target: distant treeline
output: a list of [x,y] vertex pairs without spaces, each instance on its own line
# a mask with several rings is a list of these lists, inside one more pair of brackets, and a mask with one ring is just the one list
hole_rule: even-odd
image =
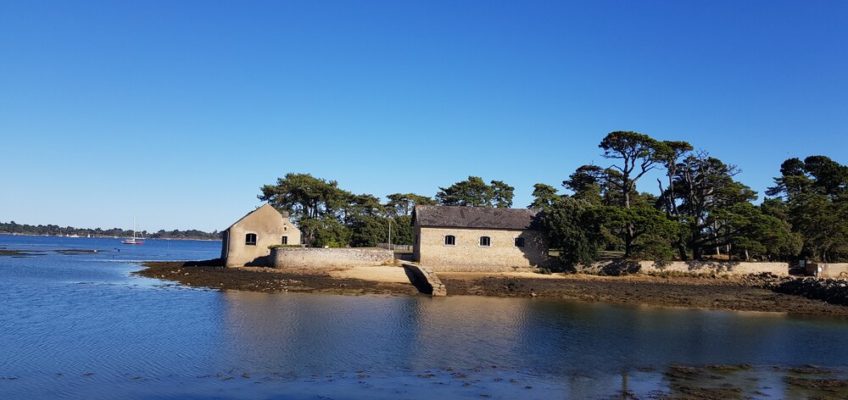
[[[765,191],[769,197],[757,205],[758,193],[735,179],[740,170],[683,141],[660,141],[638,132],[617,131],[608,134],[600,142],[601,155],[610,161],[609,166],[582,165],[562,181],[563,193],[556,187],[542,183],[534,185],[532,208],[540,210],[540,222],[553,248],[557,248],[565,267],[594,262],[601,255],[617,254],[626,259],[645,259],[663,262],[675,259],[770,260],[788,261],[802,259],[827,262],[848,261],[848,168],[824,156],[788,159],[782,164],[774,186]],[[479,207],[511,207],[514,188],[501,181],[487,181],[475,176],[440,189],[434,197],[410,193],[389,194],[385,203],[372,194],[355,194],[340,188],[337,182],[301,173],[288,173],[272,185],[264,185],[258,198],[290,214],[302,231],[305,244],[313,246],[368,246],[387,241],[390,225],[392,230],[392,243],[412,244],[411,213],[415,205],[430,204]],[[637,187],[646,176],[659,175],[651,185],[658,188],[658,194],[642,192]]]
[[[13,234],[28,235],[51,236],[70,236],[74,235],[84,237],[88,236],[97,237],[128,237],[133,235],[132,231],[118,228],[105,229],[97,228],[93,229],[87,228],[62,227],[57,225],[37,225],[19,224],[14,221],[7,223],[0,222],[0,234]],[[140,231],[135,234],[141,237],[155,239],[184,239],[207,240],[215,240],[220,239],[220,234],[217,230],[211,233],[193,229],[191,230],[174,230],[170,231],[160,230],[157,232]]]

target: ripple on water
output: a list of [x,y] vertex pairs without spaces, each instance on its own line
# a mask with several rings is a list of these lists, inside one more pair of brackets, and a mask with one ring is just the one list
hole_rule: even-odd
[[[670,392],[677,386],[698,384],[697,375],[672,378],[667,373],[671,365],[751,364],[756,367],[728,375],[727,382],[757,380],[740,391],[762,391],[765,384],[777,391],[788,390],[784,368],[775,374],[768,366],[816,364],[839,370],[848,356],[846,321],[713,311],[655,309],[583,304],[537,299],[391,297],[223,292],[188,289],[128,274],[138,266],[127,262],[139,255],[122,252],[119,260],[54,253],[26,261],[0,258],[0,299],[0,374],[2,391],[18,398],[178,398],[182,396],[232,398],[272,397],[282,392],[306,399],[312,393],[330,397],[386,398],[479,396],[537,398],[594,396],[601,387],[607,397],[624,388],[641,394],[654,390]],[[159,250],[176,258],[212,258],[218,251],[218,244],[186,245],[192,249],[181,255],[178,243]],[[154,243],[142,251],[155,255],[158,245]]]

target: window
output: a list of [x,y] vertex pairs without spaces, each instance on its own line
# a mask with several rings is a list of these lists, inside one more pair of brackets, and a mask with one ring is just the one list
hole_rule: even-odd
[[281,243],[281,244],[286,245],[288,244],[288,237],[286,236],[282,236]]
[[487,236],[481,236],[480,239],[480,246],[487,247],[489,247],[491,244],[491,238]]
[[451,235],[446,235],[444,241],[445,245],[450,246],[454,246],[456,241],[455,236]]
[[515,247],[524,247],[525,245],[525,238],[521,237],[516,237],[515,240]]
[[253,233],[247,233],[245,237],[245,244],[247,245],[251,245],[255,246],[257,242],[257,235]]

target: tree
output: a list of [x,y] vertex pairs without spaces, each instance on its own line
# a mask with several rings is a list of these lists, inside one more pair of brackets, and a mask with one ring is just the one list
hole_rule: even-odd
[[661,162],[666,169],[666,174],[668,185],[668,191],[664,190],[662,183],[658,178],[659,188],[667,214],[676,216],[678,215],[677,206],[674,196],[674,180],[677,170],[677,165],[681,157],[693,150],[692,145],[684,141],[662,141],[663,145],[656,154],[656,158]]
[[491,181],[491,186],[486,184],[480,177],[470,176],[466,180],[458,182],[446,188],[440,188],[440,190],[436,195],[437,202],[442,205],[455,206],[498,207],[511,207],[514,188],[501,181]]
[[562,183],[565,188],[571,190],[574,198],[585,200],[592,204],[599,205],[607,193],[608,185],[608,171],[596,165],[584,165],[579,167]]
[[[627,131],[616,131],[608,134],[598,146],[604,150],[603,157],[610,159],[620,160],[620,164],[611,166],[612,169],[617,170],[620,174],[620,180],[609,181],[618,186],[623,198],[623,206],[627,209],[631,208],[631,199],[632,193],[636,192],[636,182],[647,173],[653,169],[660,160],[657,155],[667,153],[665,145],[646,135],[637,132]],[[626,258],[632,254],[636,226],[628,225],[624,231],[625,253]]]
[[314,247],[345,247],[349,245],[351,233],[349,229],[336,218],[330,215],[326,215],[318,218],[304,218],[299,221],[299,227],[302,233],[306,243]]
[[616,131],[607,135],[598,146],[605,151],[602,155],[606,158],[620,160],[621,164],[610,167],[617,170],[621,173],[620,189],[622,193],[625,208],[630,208],[630,196],[636,189],[636,182],[648,172],[653,169],[660,160],[657,155],[666,152],[663,144],[648,136],[637,132],[627,131]]
[[550,247],[559,250],[559,259],[567,270],[573,270],[578,264],[590,265],[598,259],[599,250],[604,246],[601,228],[603,218],[597,207],[585,201],[569,197],[565,197],[560,201],[555,202],[541,213],[540,221]]
[[398,216],[394,218],[394,222],[392,225],[392,243],[403,245],[413,245],[413,233],[412,216]]
[[407,193],[403,194],[399,193],[395,193],[387,196],[388,201],[386,205],[390,214],[397,216],[410,216],[413,210],[416,205],[432,205],[436,203],[432,198],[411,193]]
[[848,259],[848,167],[838,163],[825,156],[811,156],[804,159],[790,158],[781,164],[781,176],[774,179],[776,185],[769,188],[766,194],[779,197],[772,200],[769,210],[784,213],[785,217],[791,224],[792,230],[800,235],[803,243],[801,255],[818,261],[829,262],[839,261]]
[[353,247],[373,247],[380,243],[387,243],[388,227],[389,219],[370,215],[357,215],[352,217],[348,225],[350,230],[350,245]]
[[679,234],[679,225],[664,213],[653,206],[654,198],[636,198],[630,209],[611,206],[604,207],[605,216],[604,220],[606,228],[616,232],[624,232],[632,228],[631,247],[631,252],[624,256],[642,259],[647,259],[662,264],[673,259],[674,252],[672,246]]
[[734,206],[739,203],[746,203],[756,199],[757,193],[732,178],[738,173],[737,167],[725,163],[704,153],[687,156],[677,167],[674,182],[675,197],[680,204],[678,208],[682,221],[687,225],[688,245],[692,252],[693,258],[698,259],[703,258],[705,248],[712,248],[718,251],[719,247],[728,245],[731,234],[726,229],[722,229],[723,220],[716,213]]
[[561,198],[557,191],[557,189],[547,184],[538,183],[534,185],[534,189],[532,195],[534,199],[528,208],[535,209],[544,209],[550,207]]
[[494,180],[490,182],[490,188],[492,195],[491,203],[494,207],[501,208],[511,208],[514,194],[514,187],[507,184],[502,181]]
[[289,212],[293,221],[307,218],[315,219],[327,214],[332,214],[347,202],[350,194],[338,188],[337,182],[316,178],[309,174],[297,173],[288,173],[282,178],[278,178],[276,185],[265,185],[260,188],[261,193],[258,197],[261,201],[266,201],[279,210]]
[[747,202],[740,202],[728,208],[716,211],[716,219],[721,220],[720,227],[725,232],[721,235],[727,238],[728,253],[731,257],[735,255],[746,260],[753,258],[773,260],[778,259],[786,260],[795,257],[801,249],[802,242],[800,235],[791,231],[791,226],[786,222],[763,212],[763,207],[757,207]]

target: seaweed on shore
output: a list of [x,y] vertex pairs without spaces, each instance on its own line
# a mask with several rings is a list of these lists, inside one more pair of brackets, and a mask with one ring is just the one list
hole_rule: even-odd
[[47,253],[42,252],[22,250],[12,249],[0,249],[0,256],[23,257],[44,255]]
[[54,250],[54,252],[66,255],[90,254],[95,254],[101,252],[102,252],[102,250],[94,249],[61,249],[57,250]]

